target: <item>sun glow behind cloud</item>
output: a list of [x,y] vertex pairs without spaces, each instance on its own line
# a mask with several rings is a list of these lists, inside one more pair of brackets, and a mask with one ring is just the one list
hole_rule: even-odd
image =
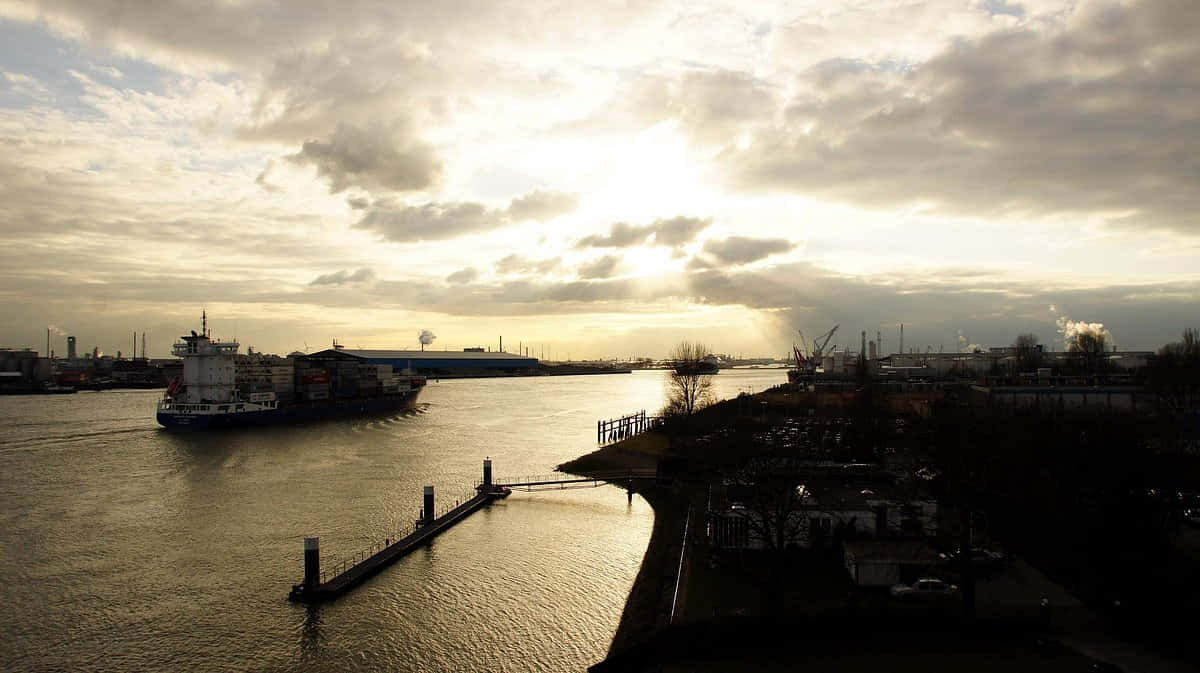
[[[1196,91],[1195,42],[1184,37],[1200,15],[1196,7],[1140,1],[1047,2],[993,14],[994,3],[872,1],[784,9],[743,3],[517,6],[502,3],[469,11],[414,2],[368,13],[353,0],[335,14],[249,1],[190,13],[171,5],[151,14],[96,0],[37,5],[13,0],[0,6],[7,51],[0,55],[0,225],[16,247],[0,253],[0,306],[11,319],[0,328],[0,344],[35,344],[40,323],[95,325],[103,349],[141,315],[191,315],[202,303],[238,315],[263,348],[289,349],[307,328],[314,343],[333,330],[384,346],[392,336],[432,326],[444,343],[482,341],[517,321],[531,333],[573,340],[575,355],[600,354],[624,339],[653,351],[663,340],[642,328],[705,329],[740,340],[721,324],[759,325],[779,353],[801,322],[922,323],[934,343],[979,315],[1040,316],[1021,329],[1053,334],[1053,323],[1025,303],[1067,295],[1085,318],[1159,341],[1175,335],[1177,315],[1195,313],[1200,240],[1193,175],[1178,157],[1195,155],[1196,106],[1182,92]],[[618,223],[641,233],[675,217],[705,222],[690,238],[664,245],[652,238],[581,248],[588,237],[611,237]],[[973,338],[1001,344],[1011,327],[999,319],[968,330]],[[558,194],[564,206],[515,214],[513,202]],[[1012,298],[979,310],[979,294]],[[1093,313],[1111,304],[1117,316]]]

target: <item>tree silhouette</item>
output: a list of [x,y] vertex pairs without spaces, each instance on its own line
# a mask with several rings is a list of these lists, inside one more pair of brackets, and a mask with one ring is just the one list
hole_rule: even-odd
[[712,382],[711,375],[700,373],[702,360],[709,354],[709,347],[700,342],[680,341],[672,350],[669,356],[674,368],[667,381],[668,395],[667,403],[663,411],[663,416],[687,416],[712,402]]

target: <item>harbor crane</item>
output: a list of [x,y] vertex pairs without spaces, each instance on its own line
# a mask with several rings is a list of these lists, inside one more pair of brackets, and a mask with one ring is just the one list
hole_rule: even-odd
[[[810,373],[815,372],[816,367],[820,366],[821,360],[832,337],[840,325],[835,324],[831,329],[814,339],[810,349],[801,329],[799,334],[803,350],[792,346],[796,358],[798,370],[805,370]],[[808,351],[808,356],[803,355],[803,351]]]
[[829,331],[813,340],[812,359],[819,362],[825,353],[826,348],[833,336],[840,326],[840,324],[835,324]]

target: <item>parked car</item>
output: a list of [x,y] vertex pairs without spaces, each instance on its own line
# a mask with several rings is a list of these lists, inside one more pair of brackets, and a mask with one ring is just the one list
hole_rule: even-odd
[[907,599],[931,599],[958,595],[958,587],[935,578],[922,578],[910,585],[902,584],[893,585],[889,591],[892,597]]

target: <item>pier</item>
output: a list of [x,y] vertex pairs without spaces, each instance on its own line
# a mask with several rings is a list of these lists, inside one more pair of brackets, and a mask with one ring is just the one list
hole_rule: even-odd
[[591,476],[581,477],[554,475],[547,475],[515,479],[496,484],[495,487],[509,492],[518,490],[528,492],[575,489],[580,488],[592,488],[610,484],[625,487],[630,501],[633,491],[632,484],[635,479],[658,479],[657,470],[649,469],[647,470],[631,470],[593,473]]
[[334,599],[348,592],[385,568],[420,547],[495,500],[506,498],[513,490],[540,491],[598,487],[607,484],[624,486],[631,501],[634,480],[658,478],[654,470],[624,471],[598,474],[588,477],[582,477],[558,474],[493,481],[491,459],[484,460],[483,480],[475,485],[475,496],[436,515],[434,486],[424,486],[423,508],[412,532],[394,540],[390,539],[335,565],[329,570],[321,570],[319,538],[313,537],[304,538],[304,582],[292,586],[288,599],[295,602],[318,602]]
[[658,426],[663,420],[661,416],[648,416],[643,409],[642,411],[613,419],[597,421],[597,443],[601,445],[610,444],[652,430]]

